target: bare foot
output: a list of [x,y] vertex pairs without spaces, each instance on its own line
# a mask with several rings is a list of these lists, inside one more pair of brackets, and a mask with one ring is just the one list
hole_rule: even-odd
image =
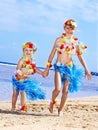
[[58,116],[63,116],[63,114],[61,110],[59,108],[58,110]]
[[15,112],[17,110],[15,108],[11,108],[11,112]]
[[51,101],[49,109],[50,113],[53,113],[53,105],[54,105]]

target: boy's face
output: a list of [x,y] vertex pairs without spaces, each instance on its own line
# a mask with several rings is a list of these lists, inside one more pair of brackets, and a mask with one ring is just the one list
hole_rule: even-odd
[[67,24],[64,28],[64,29],[66,33],[66,34],[73,35],[76,30],[76,28],[73,28],[68,25]]
[[27,58],[31,58],[33,53],[33,49],[31,48],[26,47],[26,48],[23,49],[23,52],[24,56],[29,57]]

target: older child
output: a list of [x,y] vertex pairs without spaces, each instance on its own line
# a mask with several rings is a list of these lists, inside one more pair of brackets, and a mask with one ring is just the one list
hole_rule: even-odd
[[47,76],[49,72],[49,70],[52,65],[51,63],[53,59],[56,52],[57,52],[57,57],[55,65],[54,63],[55,74],[54,78],[55,88],[52,93],[52,101],[50,102],[50,106],[49,110],[52,114],[53,112],[53,107],[56,102],[56,98],[60,92],[62,84],[63,84],[62,93],[62,95],[60,105],[58,109],[58,114],[59,116],[63,108],[68,95],[68,90],[72,92],[77,91],[78,91],[79,88],[81,84],[81,79],[83,75],[83,71],[77,69],[73,62],[72,58],[73,54],[76,54],[79,60],[83,66],[85,71],[85,75],[86,75],[88,79],[91,79],[91,75],[82,56],[82,55],[87,47],[82,43],[79,42],[78,37],[77,39],[74,35],[74,31],[75,32],[77,27],[76,22],[72,19],[68,19],[64,24],[64,30],[65,32],[61,37],[57,38],[55,42],[52,50],[48,59],[48,61],[46,65],[47,67],[45,71],[44,72],[44,76]]
[[15,74],[12,78],[13,87],[12,104],[12,111],[15,111],[16,107],[16,102],[18,97],[19,91],[20,93],[21,101],[20,106],[20,110],[25,111],[27,110],[26,103],[26,94],[27,96],[30,100],[41,99],[45,99],[45,94],[39,87],[40,84],[37,82],[30,79],[30,75],[33,74],[37,73],[42,75],[42,71],[40,70],[36,67],[36,63],[35,63],[33,55],[36,50],[36,48],[34,44],[30,42],[28,42],[23,45],[23,57],[19,60],[18,65],[17,65]]

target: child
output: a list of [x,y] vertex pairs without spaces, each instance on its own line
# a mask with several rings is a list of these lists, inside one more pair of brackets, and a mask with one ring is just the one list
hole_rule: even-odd
[[16,107],[16,103],[18,96],[18,95],[20,91],[21,99],[21,103],[20,110],[25,111],[27,110],[27,108],[25,104],[26,104],[26,94],[27,96],[30,100],[41,99],[45,99],[45,94],[39,87],[40,84],[37,82],[30,79],[30,75],[33,74],[37,73],[42,75],[42,71],[37,68],[36,69],[36,64],[34,60],[34,57],[32,56],[36,50],[36,48],[34,44],[30,42],[28,42],[23,45],[23,57],[19,60],[18,65],[17,65],[15,74],[12,78],[13,87],[12,104],[12,111],[15,111]]
[[82,56],[82,55],[87,47],[82,43],[79,43],[79,39],[74,36],[73,36],[75,31],[76,31],[77,26],[75,21],[71,19],[68,19],[64,24],[64,30],[65,32],[61,37],[57,38],[55,42],[52,50],[48,59],[48,62],[46,64],[47,67],[45,71],[44,72],[44,76],[47,76],[49,72],[49,70],[52,66],[51,62],[52,62],[53,59],[56,52],[57,52],[57,56],[56,63],[54,65],[55,73],[54,80],[55,84],[55,88],[52,93],[52,101],[50,102],[50,106],[49,110],[52,114],[53,112],[53,107],[56,102],[56,98],[60,92],[61,88],[62,83],[63,84],[62,95],[60,105],[58,109],[58,114],[59,116],[63,108],[68,95],[68,89],[71,92],[78,91],[79,87],[81,84],[81,79],[83,75],[83,71],[77,69],[73,62],[72,58],[73,54],[76,54],[79,60],[83,66],[85,71],[85,74],[89,80],[91,79],[91,75]]

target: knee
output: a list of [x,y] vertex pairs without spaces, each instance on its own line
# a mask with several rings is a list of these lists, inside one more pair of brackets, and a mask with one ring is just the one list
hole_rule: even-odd
[[60,89],[56,89],[54,90],[56,93],[60,93]]
[[13,95],[11,96],[16,97],[18,96],[18,93],[17,92],[13,92]]
[[62,95],[66,95],[64,96],[68,95],[68,91],[62,91]]

